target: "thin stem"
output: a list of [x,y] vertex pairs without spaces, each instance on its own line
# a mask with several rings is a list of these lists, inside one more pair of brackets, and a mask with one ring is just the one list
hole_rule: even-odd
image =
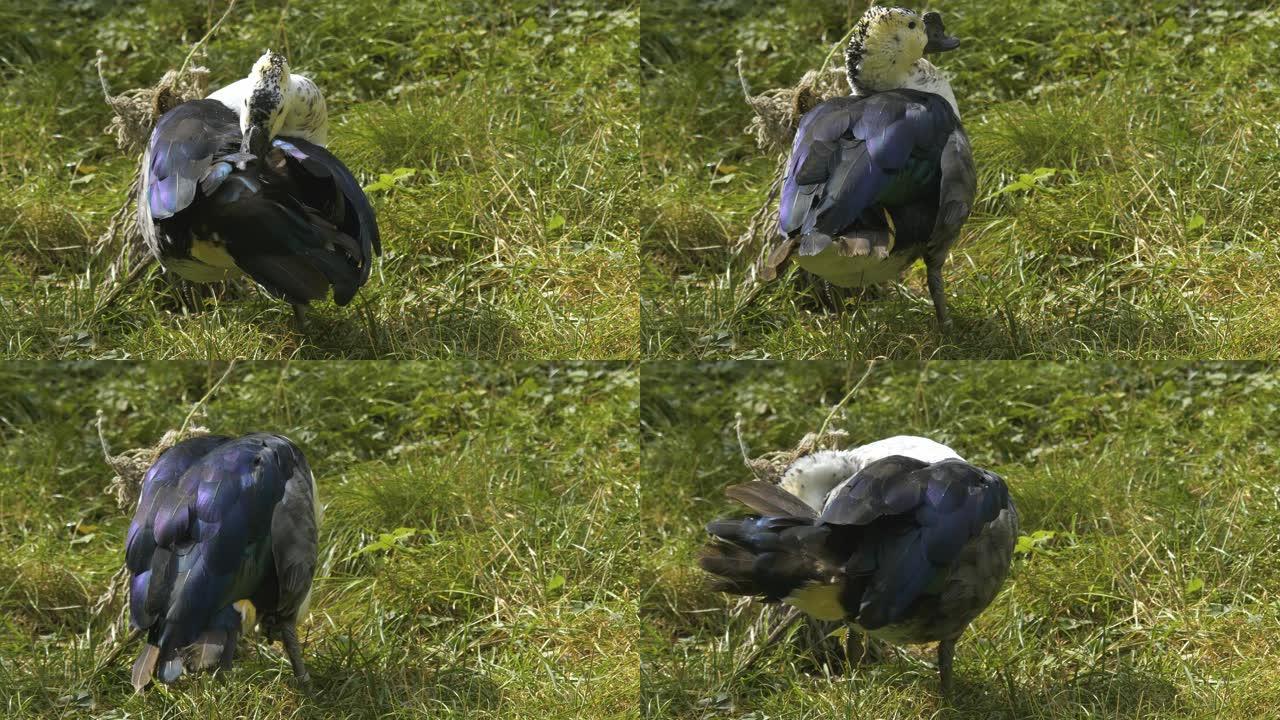
[[867,367],[862,376],[857,382],[831,410],[817,433],[815,443],[820,441],[825,436],[827,428],[835,415],[853,396],[859,389],[870,375],[877,361],[873,360],[868,363]]
[[213,35],[235,7],[237,0],[230,0],[226,10],[218,20],[205,34],[201,39],[194,44],[184,60],[178,71],[177,76],[181,77],[185,71],[189,63],[197,50],[201,48]]

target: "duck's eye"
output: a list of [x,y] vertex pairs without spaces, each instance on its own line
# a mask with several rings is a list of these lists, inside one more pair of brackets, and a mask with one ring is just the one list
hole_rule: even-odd
[[916,22],[913,21],[909,22],[908,27],[910,29],[915,29],[916,25]]

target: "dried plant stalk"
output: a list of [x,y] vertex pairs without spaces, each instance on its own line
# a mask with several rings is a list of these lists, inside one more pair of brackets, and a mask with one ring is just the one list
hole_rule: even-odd
[[746,103],[752,108],[754,116],[744,131],[753,136],[760,151],[777,156],[775,178],[763,202],[752,215],[746,228],[731,245],[730,250],[735,259],[744,256],[752,258],[744,282],[739,285],[737,302],[740,306],[750,301],[762,284],[761,269],[772,245],[769,241],[778,236],[778,230],[775,204],[781,189],[781,181],[790,148],[801,118],[810,110],[830,98],[849,95],[850,91],[842,55],[836,51],[848,42],[847,36],[832,48],[817,69],[806,72],[795,86],[772,89],[753,95],[745,77],[742,50],[737,53],[737,70]]
[[[206,97],[209,93],[209,70],[204,65],[208,41],[234,9],[237,0],[230,0],[224,12],[200,40],[194,43],[178,69],[167,71],[153,87],[129,89],[115,96],[111,93],[103,71],[107,56],[100,48],[97,52],[96,67],[106,102],[115,115],[104,132],[113,136],[122,151],[135,157],[140,167],[142,153],[159,117],[183,102]],[[91,263],[98,262],[104,255],[109,259],[102,273],[104,277],[95,302],[95,314],[111,304],[124,287],[135,280],[153,259],[143,242],[136,215],[139,188],[136,177],[131,184],[122,204],[111,216],[108,225],[91,249]]]

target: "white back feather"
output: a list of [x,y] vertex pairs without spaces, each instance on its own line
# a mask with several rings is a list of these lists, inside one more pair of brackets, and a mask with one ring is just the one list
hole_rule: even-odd
[[[282,87],[283,98],[283,122],[278,134],[301,138],[324,147],[327,143],[327,107],[322,93],[316,84],[305,76],[291,72],[287,84]],[[252,78],[246,77],[229,84],[211,93],[207,98],[218,101],[233,111],[238,113],[252,92],[254,82]]]
[[947,459],[963,459],[951,448],[926,438],[915,436],[894,436],[850,449],[820,451],[799,459],[786,470],[779,484],[785,490],[796,496],[820,514],[825,508],[828,499],[866,465],[889,456],[900,455],[931,463]]

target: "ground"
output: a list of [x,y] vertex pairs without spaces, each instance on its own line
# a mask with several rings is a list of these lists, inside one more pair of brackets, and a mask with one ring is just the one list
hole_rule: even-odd
[[638,448],[633,441],[639,383],[634,367],[600,364],[518,364],[506,367],[464,363],[265,363],[238,364],[192,420],[217,432],[275,431],[295,440],[310,461],[326,509],[321,534],[321,564],[308,618],[299,626],[314,691],[299,692],[281,647],[245,644],[229,678],[202,677],[135,695],[128,681],[137,641],[117,651],[106,635],[121,606],[93,609],[122,563],[129,515],[105,489],[112,476],[94,428],[99,412],[111,452],[151,446],[168,430],[178,429],[225,368],[184,363],[0,364],[0,713],[7,718],[241,717],[266,719],[292,717],[635,718],[638,687],[634,570]]
[[[1254,718],[1270,716],[1279,686],[1280,558],[1275,541],[1280,515],[1275,479],[1280,472],[1280,447],[1273,429],[1280,420],[1280,374],[1273,367],[1229,364],[1175,365],[1004,363],[883,364],[874,368],[840,411],[831,411],[867,371],[860,363],[742,363],[659,364],[645,371],[641,405],[642,449],[641,523],[645,530],[639,581],[642,714],[654,718],[1094,718]],[[848,431],[854,444],[897,434],[920,434],[945,443],[1007,480],[1021,516],[1023,538],[1005,589],[957,644],[955,697],[950,707],[939,699],[932,646],[921,646],[847,676],[828,674],[787,642],[765,650],[751,667],[735,674],[734,667],[754,646],[745,635],[760,606],[730,618],[735,601],[710,590],[695,561],[706,521],[744,512],[723,497],[723,488],[750,478],[734,428],[740,413],[742,439],[751,455],[789,448],[824,424]]]
[[105,76],[113,93],[152,85],[177,66],[227,7],[227,3],[111,2],[107,0],[25,3],[0,0],[0,182],[6,189],[0,205],[0,353],[21,358],[145,357],[368,358],[374,357],[633,358],[638,342],[636,223],[638,133],[634,74],[638,13],[633,4],[572,1],[549,6],[532,0],[353,3],[338,0],[239,2],[209,43],[206,62],[214,88],[243,76],[266,47],[287,52],[293,69],[315,79],[326,95],[331,116],[330,147],[367,187],[380,222],[385,253],[368,284],[347,308],[317,302],[305,332],[295,332],[289,307],[244,283],[193,314],[184,314],[173,287],[154,268],[113,297],[106,269],[119,247],[93,248],[125,194],[138,163],[103,132],[111,119],[94,67],[96,51],[103,51]]
[[794,85],[807,70],[816,69],[867,3],[730,2],[651,2],[642,9],[642,160],[649,185],[642,221],[642,346],[647,357],[764,357],[1027,358],[1219,358],[1276,357],[1273,328],[1280,322],[1280,259],[1272,229],[1280,223],[1280,190],[1275,171],[1280,142],[1273,119],[1280,105],[1280,86],[1271,79],[1280,54],[1274,38],[1280,15],[1272,3],[1217,0],[1193,5],[1167,0],[1128,4],[1103,1],[960,0],[932,6],[964,44],[936,61],[952,78],[979,169],[979,201],[945,270],[955,328],[939,335],[919,265],[902,286],[853,303],[840,316],[817,311],[786,277],[751,296],[744,287],[749,258],[728,251],[765,199],[778,162],[743,131],[751,119],[734,66],[739,50],[752,92]]

